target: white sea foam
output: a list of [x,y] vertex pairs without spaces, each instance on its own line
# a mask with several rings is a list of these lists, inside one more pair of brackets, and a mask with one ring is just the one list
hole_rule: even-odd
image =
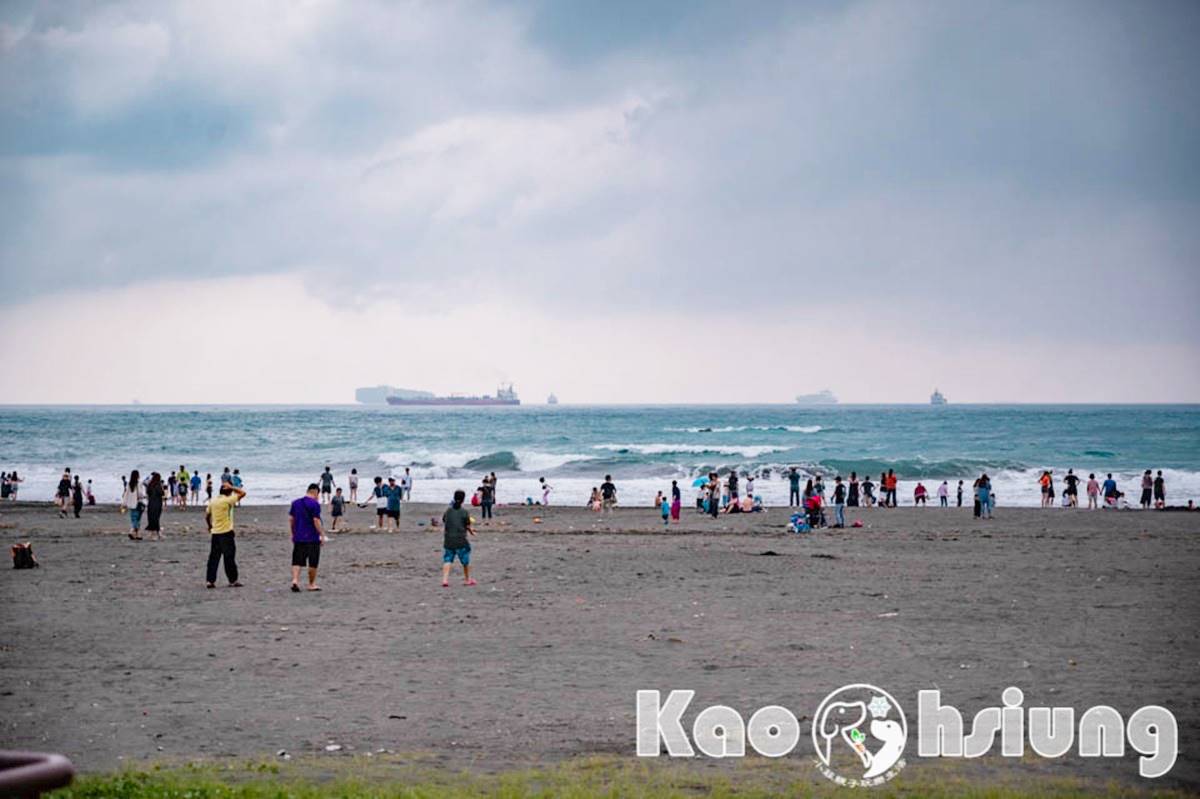
[[595,460],[597,456],[586,454],[564,453],[551,453],[527,450],[515,450],[514,454],[520,471],[529,472],[551,471],[570,463]]
[[717,433],[742,432],[750,430],[763,431],[783,431],[810,434],[819,433],[823,428],[819,425],[777,425],[773,426],[759,425],[754,426],[742,425],[740,426],[708,427],[666,427],[663,431],[670,432],[701,433]]
[[594,444],[593,449],[617,452],[631,452],[646,455],[681,454],[711,454],[757,458],[767,454],[787,451],[790,448],[773,445],[697,445],[662,443],[652,444]]

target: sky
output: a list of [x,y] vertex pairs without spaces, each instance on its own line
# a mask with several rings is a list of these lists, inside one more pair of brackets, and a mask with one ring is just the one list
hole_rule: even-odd
[[954,402],[1200,402],[1200,4],[1189,2],[771,2],[508,0],[490,3],[297,0],[0,3],[0,338],[7,354],[0,403],[351,403],[355,386],[379,385],[482,394],[509,380],[528,403],[554,392],[568,403],[777,402],[829,387],[845,402],[924,402],[936,386]]

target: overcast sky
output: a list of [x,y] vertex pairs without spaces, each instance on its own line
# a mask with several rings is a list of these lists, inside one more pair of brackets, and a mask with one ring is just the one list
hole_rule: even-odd
[[0,332],[5,353],[0,402],[350,402],[356,386],[381,383],[440,391],[485,392],[510,379],[527,402],[554,391],[566,402],[780,401],[828,386],[847,402],[924,401],[936,385],[954,401],[1200,401],[1200,4],[1192,2],[613,2],[228,2],[9,2],[0,5]]

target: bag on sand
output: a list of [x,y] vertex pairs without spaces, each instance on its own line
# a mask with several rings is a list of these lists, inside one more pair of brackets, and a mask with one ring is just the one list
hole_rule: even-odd
[[33,555],[31,543],[27,542],[23,544],[19,543],[15,544],[11,547],[14,569],[27,569],[36,568],[40,566]]

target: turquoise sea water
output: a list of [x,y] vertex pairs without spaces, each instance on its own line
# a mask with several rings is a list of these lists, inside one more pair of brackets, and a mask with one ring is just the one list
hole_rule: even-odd
[[225,465],[240,468],[250,489],[250,501],[269,502],[292,497],[329,464],[343,486],[352,467],[365,479],[408,467],[415,476],[414,499],[440,501],[455,487],[473,490],[481,474],[495,470],[500,476],[500,500],[510,502],[536,496],[536,477],[545,476],[554,487],[551,502],[579,504],[607,472],[615,476],[626,504],[648,503],[655,491],[713,469],[737,468],[761,474],[756,490],[770,502],[786,501],[786,483],[779,470],[793,464],[810,472],[873,475],[892,467],[901,477],[901,497],[909,497],[918,478],[932,490],[943,479],[968,481],[986,470],[992,477],[1002,504],[1038,504],[1037,471],[1115,473],[1129,490],[1143,469],[1164,469],[1172,502],[1200,498],[1200,406],[714,406],[557,406],[506,408],[400,408],[364,406],[252,406],[0,407],[0,471],[19,470],[23,499],[46,499],[65,465],[93,481],[99,500],[116,499],[122,474],[133,468],[166,474],[181,464],[217,475]]

